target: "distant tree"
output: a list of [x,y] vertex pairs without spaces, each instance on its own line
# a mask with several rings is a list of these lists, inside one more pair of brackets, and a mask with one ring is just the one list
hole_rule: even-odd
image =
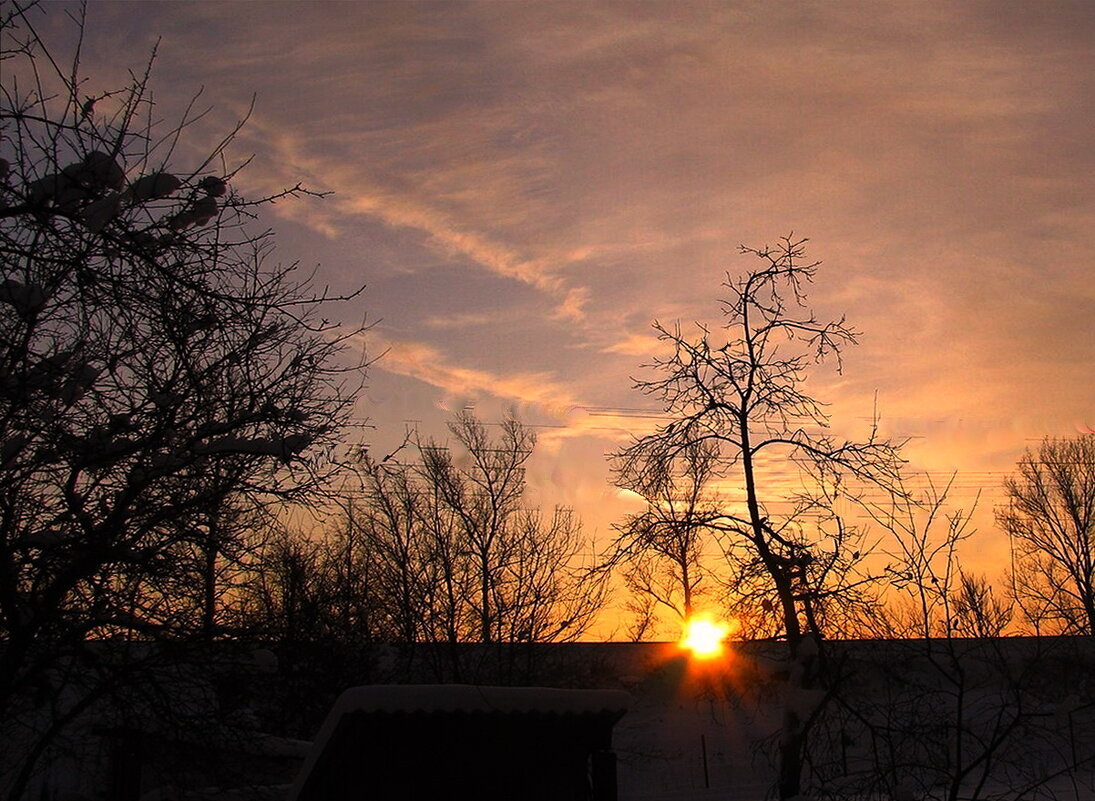
[[477,639],[487,642],[508,638],[504,630],[512,572],[521,568],[523,559],[533,556],[531,551],[522,553],[515,550],[522,545],[519,520],[525,488],[525,465],[532,453],[536,435],[510,416],[501,423],[501,437],[493,442],[489,439],[485,426],[467,411],[457,414],[448,428],[467,455],[466,466],[461,465],[447,445],[432,440],[420,448],[422,460],[421,474],[429,490],[460,525],[460,550],[468,554],[467,570],[470,580],[465,596],[478,630]]
[[[848,570],[833,570],[839,564],[858,563],[864,554],[856,551],[857,533],[842,524],[828,503],[836,492],[846,492],[849,482],[887,483],[894,475],[899,461],[897,446],[872,435],[864,442],[839,441],[828,433],[828,418],[821,403],[808,393],[804,384],[813,366],[832,357],[839,369],[841,349],[856,342],[857,334],[843,319],[822,321],[806,308],[805,290],[816,274],[818,263],[805,261],[805,241],[784,237],[776,247],[742,248],[742,252],[759,260],[761,266],[723,284],[721,333],[701,324],[694,336],[656,321],[654,328],[673,353],[652,363],[658,377],[638,381],[635,388],[659,401],[670,420],[615,455],[617,483],[647,498],[658,497],[688,450],[702,446],[716,455],[713,478],[740,494],[728,497],[701,523],[719,534],[733,575],[747,577],[777,618],[793,661],[807,665],[799,677],[806,686],[818,679],[801,644],[809,635],[811,652],[823,633],[819,610],[837,588],[816,583],[841,575],[842,593],[856,587]],[[780,744],[779,798],[792,798],[800,793],[804,738],[808,721],[790,709]],[[797,498],[785,487],[804,486]]]
[[999,597],[986,577],[968,573],[959,569],[958,586],[954,592],[952,603],[954,614],[953,627],[960,633],[966,636],[982,638],[991,638],[1003,636],[1010,625],[1013,615],[1013,603]]
[[[0,721],[39,720],[30,698],[46,690],[67,699],[55,683],[73,675],[91,698],[90,676],[106,674],[78,667],[94,657],[90,642],[215,636],[223,621],[218,611],[226,571],[242,554],[240,516],[270,503],[307,502],[322,491],[335,464],[330,458],[358,382],[356,365],[342,366],[339,355],[346,337],[321,315],[329,298],[314,293],[292,268],[271,263],[272,234],[255,223],[255,215],[272,197],[245,199],[234,190],[226,151],[234,132],[188,165],[181,165],[181,142],[197,115],[189,108],[175,124],[163,123],[149,91],[150,65],[119,90],[97,91],[82,78],[79,45],[67,61],[44,44],[34,19],[43,7],[11,2],[0,10],[0,57],[3,67],[0,113],[0,640]],[[14,799],[25,790],[34,766],[28,757],[5,786]],[[56,709],[38,742],[45,744],[74,709]],[[298,185],[276,197],[304,194]]]
[[[500,435],[491,437],[485,424],[468,412],[460,412],[449,423],[451,441],[408,439],[396,452],[379,459],[361,450],[355,482],[343,485],[334,524],[310,535],[294,534],[272,537],[244,586],[241,613],[249,628],[281,639],[293,637],[289,614],[306,602],[315,618],[309,635],[352,642],[427,643],[454,646],[464,643],[513,644],[575,640],[586,631],[605,600],[605,575],[589,571],[588,541],[570,509],[557,508],[547,513],[529,501],[524,467],[535,446],[536,434],[511,415],[499,422]],[[429,651],[441,660],[434,668],[460,680],[463,668],[457,647]]]
[[888,640],[868,645],[845,666],[815,727],[808,754],[811,798],[934,799],[941,801],[1012,801],[1060,798],[1055,787],[1082,794],[1093,760],[1089,733],[1082,724],[1092,707],[1090,691],[1078,677],[1090,672],[1090,650],[1062,640],[1010,640],[999,636],[1010,619],[1010,605],[995,596],[987,581],[964,572],[960,565],[960,549],[974,533],[970,527],[971,511],[948,506],[953,479],[940,486],[928,479],[925,492],[913,492],[900,481],[887,499],[866,501],[862,507],[887,535],[889,591],[865,632]]
[[1095,634],[1095,434],[1087,434],[1071,439],[1045,438],[1034,452],[1028,449],[1017,465],[1017,472],[1005,480],[1004,489],[1009,503],[997,510],[997,522],[1009,537],[1014,551],[1012,584],[1018,604],[1036,632]]
[[237,591],[231,608],[239,629],[269,643],[329,643],[335,640],[346,641],[335,603],[337,593],[331,555],[322,538],[310,536],[296,528],[272,523],[264,536],[256,557],[248,561],[248,572]]
[[[456,570],[455,528],[438,507],[436,494],[428,491],[415,467],[391,462],[378,461],[362,454],[360,496],[350,492],[342,502],[347,536],[342,542],[347,577],[355,577],[374,600],[369,606],[378,612],[372,633],[379,640],[404,643],[457,640],[456,630],[463,628],[456,600],[462,593],[462,578]],[[339,597],[346,599],[361,596],[350,586]]]
[[927,640],[955,635],[957,623],[955,604],[963,591],[958,556],[959,548],[974,534],[969,524],[974,510],[954,509],[948,504],[955,477],[940,486],[929,476],[924,476],[925,490],[917,492],[908,489],[904,477],[899,478],[883,501],[868,501],[861,507],[873,522],[888,535],[886,551],[890,561],[886,569],[889,586],[884,605],[877,610],[878,616],[866,625],[868,636],[899,639],[916,638]]
[[420,605],[418,623],[434,641],[525,642],[572,640],[585,631],[603,601],[603,586],[585,576],[578,558],[587,546],[579,522],[568,509],[557,508],[548,515],[528,503],[525,467],[537,440],[533,432],[512,416],[502,419],[498,438],[490,438],[485,425],[469,412],[460,412],[448,425],[455,447],[433,439],[417,444],[421,462],[407,466],[366,463],[368,523],[364,544],[389,576],[395,592],[388,602],[403,615],[413,611],[405,608],[412,598]]
[[610,561],[621,566],[625,584],[632,597],[631,601],[639,635],[652,625],[658,616],[658,607],[668,610],[681,622],[692,617],[708,568],[704,556],[705,546],[714,547],[711,530],[705,526],[715,513],[709,483],[716,468],[717,450],[707,443],[698,443],[684,449],[674,458],[674,467],[659,475],[657,482],[641,489],[650,494],[645,497],[646,507],[642,512],[630,515],[619,526]]

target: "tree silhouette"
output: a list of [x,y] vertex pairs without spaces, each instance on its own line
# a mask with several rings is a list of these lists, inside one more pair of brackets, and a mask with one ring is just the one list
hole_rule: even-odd
[[813,796],[869,799],[916,798],[979,801],[1061,797],[1062,786],[1078,793],[1089,777],[1093,758],[1085,719],[1093,706],[1085,682],[1077,678],[1090,672],[1090,655],[1084,643],[1053,638],[1011,639],[1000,636],[1011,616],[1011,607],[997,598],[986,581],[961,569],[960,548],[974,533],[970,525],[973,510],[950,507],[954,477],[939,485],[925,475],[923,491],[910,490],[899,482],[891,496],[865,502],[861,508],[886,534],[889,584],[885,601],[862,635],[876,640],[850,649],[850,657],[812,734],[809,751]]
[[620,525],[609,563],[622,566],[625,585],[631,594],[632,611],[637,615],[632,635],[638,640],[657,618],[658,608],[668,609],[681,621],[691,619],[709,569],[704,556],[705,547],[711,544],[712,532],[705,524],[714,514],[710,485],[719,451],[708,443],[701,442],[687,447],[675,458],[673,468],[659,475],[658,483],[641,489],[648,493],[645,510],[631,515]]
[[1011,539],[1014,551],[1012,583],[1017,601],[1036,632],[1095,634],[1095,434],[1085,434],[1071,439],[1045,438],[1035,451],[1028,449],[1018,462],[1016,473],[1005,480],[1004,487],[1009,503],[997,510],[997,522]]
[[[863,442],[839,441],[830,435],[824,406],[807,392],[804,384],[813,366],[833,357],[839,363],[842,348],[855,343],[857,334],[843,319],[822,322],[806,308],[805,288],[814,278],[819,263],[804,261],[805,241],[784,237],[776,247],[742,248],[742,252],[759,260],[762,266],[724,282],[723,322],[719,333],[702,324],[694,336],[656,322],[654,328],[673,353],[653,362],[657,377],[636,382],[636,389],[660,401],[669,420],[615,456],[618,484],[650,499],[671,481],[683,456],[699,446],[716,454],[712,480],[728,488],[723,501],[694,523],[718,532],[733,576],[754,593],[763,591],[765,606],[776,614],[803,688],[817,680],[814,671],[824,606],[855,589],[854,571],[863,554],[856,547],[860,536],[834,513],[832,502],[850,482],[886,483],[895,477],[899,455],[893,443],[872,437]],[[788,798],[799,795],[806,717],[789,706],[780,745],[779,797]]]
[[354,521],[363,558],[371,564],[372,587],[390,622],[388,637],[397,641],[509,643],[573,640],[586,630],[603,601],[603,580],[585,577],[577,561],[586,545],[579,521],[569,509],[557,508],[548,514],[528,502],[525,466],[537,442],[534,432],[510,415],[499,422],[499,436],[491,437],[485,425],[466,410],[455,415],[449,425],[452,444],[432,439],[415,444],[420,460],[407,464],[363,456],[363,499],[354,508]]
[[[256,213],[274,197],[245,199],[234,190],[227,152],[234,130],[194,164],[178,165],[181,141],[196,116],[189,108],[174,125],[159,124],[149,89],[151,64],[118,91],[94,92],[82,77],[78,45],[67,64],[45,45],[34,24],[34,5],[6,5],[2,26],[4,75],[0,113],[0,628],[0,720],[33,719],[32,691],[59,692],[58,677],[73,675],[72,664],[94,658],[90,641],[175,638],[218,633],[218,579],[244,548],[239,517],[270,503],[305,502],[320,493],[334,464],[329,456],[356,391],[356,365],[343,365],[339,358],[346,336],[320,314],[330,298],[315,294],[292,267],[273,264],[271,233],[256,223]],[[12,782],[14,798],[28,781],[29,761]],[[276,198],[305,194],[298,185]]]

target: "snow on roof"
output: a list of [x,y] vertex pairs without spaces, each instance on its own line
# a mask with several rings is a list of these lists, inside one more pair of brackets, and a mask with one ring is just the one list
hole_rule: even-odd
[[412,713],[444,713],[459,712],[489,714],[535,713],[549,715],[621,714],[629,708],[630,696],[621,690],[579,690],[533,687],[504,687],[449,684],[445,685],[375,685],[352,688],[344,692],[336,702],[329,716],[333,718],[353,712]]

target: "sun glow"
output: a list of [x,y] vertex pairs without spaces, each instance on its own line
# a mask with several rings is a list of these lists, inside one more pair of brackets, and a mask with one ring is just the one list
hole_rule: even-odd
[[692,656],[698,659],[712,659],[722,654],[724,641],[728,636],[731,628],[727,623],[715,621],[705,617],[694,617],[686,623],[680,643],[681,647],[691,652]]

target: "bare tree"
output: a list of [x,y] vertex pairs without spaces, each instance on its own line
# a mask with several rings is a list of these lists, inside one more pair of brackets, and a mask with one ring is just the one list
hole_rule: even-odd
[[[890,535],[888,552],[892,562],[886,568],[892,590],[886,604],[891,608],[904,611],[903,620],[893,618],[878,635],[930,640],[934,637],[950,637],[954,632],[954,602],[959,596],[962,576],[958,561],[958,548],[973,534],[969,524],[974,510],[949,509],[948,500],[955,476],[939,487],[930,476],[925,476],[926,489],[920,495],[909,490],[902,479],[883,503],[869,502],[862,506],[872,520]],[[900,603],[903,596],[907,603]]]
[[310,536],[298,529],[271,522],[261,544],[258,557],[249,561],[248,575],[234,599],[233,611],[242,629],[267,642],[313,643],[347,639],[339,609],[335,604],[338,594],[332,556],[322,539]]
[[1016,474],[1005,480],[1004,487],[1009,503],[997,510],[997,522],[1010,538],[1014,551],[1012,584],[1017,601],[1035,632],[1095,634],[1095,433],[1070,439],[1045,438],[1035,452],[1028,449],[1018,462]]
[[1003,639],[999,636],[1010,617],[1008,605],[995,597],[987,581],[967,574],[960,566],[960,548],[971,537],[971,511],[949,509],[948,498],[953,480],[938,486],[928,479],[926,492],[917,494],[900,485],[887,501],[865,503],[863,508],[890,537],[890,590],[873,623],[876,635],[887,639],[870,643],[852,655],[810,742],[811,793],[819,798],[934,799],[941,801],[1014,801],[1031,798],[1079,798],[1092,763],[1089,736],[1072,724],[1088,719],[1092,704],[1080,676],[1089,671],[1089,655],[1065,641]]
[[501,437],[493,442],[489,439],[484,425],[469,412],[461,411],[450,424],[450,431],[469,458],[469,467],[461,468],[448,447],[433,440],[421,448],[423,477],[431,489],[435,490],[443,505],[459,519],[463,544],[469,554],[475,583],[467,599],[474,611],[481,642],[502,639],[503,612],[507,583],[505,566],[512,561],[510,551],[516,543],[512,526],[520,509],[525,487],[525,465],[532,452],[536,437],[513,417],[507,418],[501,424]]
[[955,591],[952,605],[954,612],[953,627],[966,636],[981,638],[993,638],[1003,636],[1010,625],[1013,615],[1013,603],[998,597],[987,577],[970,574],[960,569],[958,586]]
[[[840,508],[846,502],[849,509],[856,509],[861,501],[856,494],[844,490],[839,480],[817,480],[807,471],[802,489],[787,495],[781,526],[786,535],[803,549],[794,572],[795,600],[802,606],[802,615],[814,637],[854,637],[861,618],[880,605],[880,576],[869,568],[869,557],[876,545],[865,527],[849,524]],[[774,638],[782,633],[782,616],[779,602],[774,602],[771,581],[764,562],[747,541],[732,537],[722,537],[721,544],[726,561],[734,568],[719,578],[727,614],[739,622],[741,635],[746,638]]]
[[712,533],[704,524],[714,513],[710,482],[716,466],[717,450],[703,442],[686,447],[676,458],[672,468],[659,475],[659,483],[642,489],[650,494],[644,498],[647,507],[641,512],[631,515],[621,524],[610,558],[611,564],[622,565],[624,582],[632,596],[631,602],[637,618],[635,633],[640,635],[657,621],[657,608],[662,606],[682,621],[692,617],[708,568],[704,556],[705,549],[713,546]]
[[[272,234],[255,223],[257,210],[275,198],[246,199],[234,191],[227,153],[234,131],[188,167],[175,164],[188,128],[198,115],[188,108],[175,124],[161,124],[149,90],[151,63],[120,90],[96,91],[81,76],[79,44],[67,63],[40,38],[33,4],[5,4],[0,33],[4,66],[0,114],[0,626],[0,720],[37,715],[27,699],[88,656],[90,640],[159,639],[195,632],[217,633],[218,577],[240,556],[241,534],[232,517],[268,503],[306,502],[321,492],[336,464],[330,459],[359,380],[357,365],[343,364],[339,355],[346,336],[322,316],[328,298],[314,293],[292,267],[272,264]],[[34,760],[22,764],[8,789],[17,798],[27,784]],[[47,741],[70,711],[61,710],[41,734]],[[298,186],[277,197],[303,194]]]
[[[636,389],[659,400],[670,420],[616,455],[617,483],[648,498],[666,485],[678,459],[690,448],[703,446],[717,455],[716,478],[732,492],[703,524],[720,533],[732,572],[749,572],[764,582],[794,662],[800,660],[800,647],[806,634],[816,643],[822,632],[816,606],[824,591],[812,584],[811,565],[852,557],[833,555],[846,549],[847,539],[822,532],[835,518],[822,512],[815,492],[804,505],[792,498],[786,484],[810,486],[844,487],[846,480],[886,483],[894,474],[898,461],[897,447],[872,435],[864,442],[839,441],[828,433],[828,418],[821,403],[808,393],[804,384],[813,366],[832,357],[839,370],[841,349],[856,342],[857,334],[843,319],[820,321],[806,306],[805,290],[816,274],[818,263],[805,261],[805,241],[784,237],[776,247],[742,248],[742,253],[756,258],[762,266],[724,282],[723,323],[718,334],[701,324],[693,337],[678,326],[653,325],[661,340],[672,348],[671,356],[653,361],[658,377],[637,382]],[[799,794],[806,720],[789,711],[780,746],[779,797],[788,799]],[[806,685],[817,679],[809,666],[800,677]]]
[[421,445],[420,479],[432,502],[436,553],[457,561],[443,570],[459,590],[458,602],[475,622],[475,633],[462,635],[481,642],[505,642],[571,640],[586,630],[603,599],[603,586],[583,573],[577,559],[586,545],[579,523],[570,510],[556,508],[549,516],[526,503],[525,465],[536,443],[535,434],[511,415],[500,422],[501,437],[491,439],[485,426],[468,411],[460,412],[448,426],[463,457],[445,445],[431,440]]
[[452,526],[443,522],[444,515],[436,507],[435,498],[422,487],[414,470],[404,465],[378,462],[363,454],[361,468],[363,497],[348,496],[344,503],[348,520],[358,535],[353,543],[347,541],[347,568],[356,563],[358,576],[366,576],[370,591],[377,599],[384,623],[378,627],[379,639],[408,643],[446,639],[445,633],[454,632],[458,625],[451,601],[462,593],[462,580],[454,569]]
[[801,591],[805,565],[813,561],[817,546],[807,542],[809,524],[819,522],[820,499],[815,496],[802,503],[802,494],[787,489],[789,478],[808,476],[807,483],[840,486],[847,477],[878,483],[892,477],[899,458],[894,444],[872,437],[865,442],[837,441],[828,434],[828,420],[822,404],[807,393],[804,386],[811,365],[840,354],[841,348],[855,343],[857,334],[842,320],[821,322],[805,308],[805,285],[813,280],[818,264],[803,261],[805,240],[783,239],[776,248],[743,248],[743,252],[757,257],[764,266],[723,284],[728,296],[722,300],[725,336],[716,340],[708,327],[701,325],[694,340],[675,327],[654,323],[660,338],[672,346],[673,354],[652,364],[662,376],[636,383],[640,392],[660,399],[671,420],[616,455],[618,483],[647,497],[668,484],[677,460],[690,448],[703,446],[718,456],[714,476],[739,494],[727,497],[703,522],[727,535],[731,549],[741,544],[759,561],[771,584],[773,605],[778,608],[784,634],[794,646],[805,632],[819,633]]
[[[323,569],[336,587],[330,603],[333,610],[345,610],[347,620],[369,620],[368,635],[373,640],[408,644],[511,643],[575,640],[587,629],[604,600],[604,576],[587,577],[582,555],[587,546],[579,521],[569,509],[557,508],[548,513],[529,503],[524,469],[535,445],[535,434],[511,415],[501,420],[499,437],[490,437],[487,426],[466,411],[456,415],[449,425],[452,443],[410,437],[399,450],[379,460],[362,451],[358,468],[360,487],[348,488],[341,502],[341,533],[326,537],[327,553]],[[449,649],[450,665],[458,674],[460,666],[455,650]],[[402,462],[399,457],[416,451],[418,458]]]

